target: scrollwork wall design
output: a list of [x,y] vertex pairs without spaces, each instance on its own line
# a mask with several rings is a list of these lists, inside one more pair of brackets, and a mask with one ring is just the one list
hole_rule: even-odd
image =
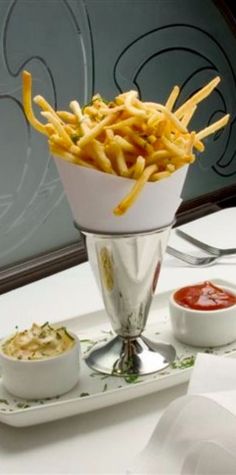
[[[191,191],[199,182],[199,194],[207,192],[207,182],[212,187],[218,179],[219,187],[233,182],[236,172],[235,147],[233,137],[235,128],[236,92],[235,66],[225,44],[231,40],[221,41],[221,28],[201,27],[201,18],[190,21],[189,4],[188,0],[180,2],[185,5],[186,21],[181,23],[159,18],[159,5],[163,5],[163,0],[129,0],[125,1],[113,0],[9,0],[0,2],[0,121],[0,268],[38,253],[75,241],[77,237],[56,170],[49,154],[45,138],[29,127],[22,108],[21,89],[21,72],[25,68],[32,72],[34,80],[34,92],[42,94],[56,107],[67,108],[70,100],[76,98],[82,103],[88,102],[98,86],[109,90],[109,94],[136,88],[143,99],[164,101],[174,84],[181,85],[179,104],[218,73],[224,80],[198,112],[191,125],[197,130],[204,124],[209,124],[227,112],[231,114],[230,126],[207,140],[207,150],[191,169],[186,197],[191,197]],[[131,12],[135,7],[136,21],[134,29],[127,11]],[[137,5],[151,11],[144,21]],[[120,28],[113,26],[117,14],[124,21]],[[211,0],[200,0],[201,4],[212,4]],[[173,15],[178,19],[178,8]],[[175,6],[175,0],[166,3]],[[53,229],[56,220],[57,229]]]
[[[174,78],[178,78],[181,91],[177,102],[177,106],[216,75],[220,75],[224,79],[203,107],[199,106],[199,112],[193,123],[193,128],[197,130],[204,124],[209,125],[228,112],[231,114],[231,125],[207,140],[207,150],[203,159],[198,160],[197,165],[202,170],[211,168],[214,173],[225,178],[236,175],[235,145],[234,136],[235,130],[236,76],[227,53],[219,41],[208,32],[196,26],[187,24],[172,24],[155,29],[141,36],[127,46],[120,54],[114,67],[114,82],[119,90],[136,88],[141,96],[150,98],[156,96],[156,100],[160,100],[161,95],[158,90],[158,84],[167,84],[170,88]],[[152,68],[156,73],[157,83],[156,90],[150,91],[147,78]],[[166,87],[163,97],[168,94],[168,87]],[[171,78],[168,85],[168,77]]]
[[[21,91],[21,74],[23,69],[30,70],[34,79],[34,90],[48,98],[53,106],[67,107],[71,97],[78,97],[83,102],[87,102],[93,91],[93,69],[90,32],[86,10],[83,2],[76,3],[65,0],[42,2],[23,0],[13,0],[4,5],[8,7],[1,16],[4,20],[2,24],[2,32],[0,100],[1,117],[5,117],[5,121],[1,120],[2,125],[0,135],[2,161],[1,168],[5,171],[0,174],[0,262],[3,263],[14,251],[32,238],[43,223],[48,220],[64,197],[62,187],[44,139],[28,125],[22,106]],[[53,18],[58,20],[52,22]]]

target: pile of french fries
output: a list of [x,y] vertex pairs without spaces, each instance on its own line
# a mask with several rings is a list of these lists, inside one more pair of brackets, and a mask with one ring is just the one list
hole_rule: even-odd
[[203,152],[205,147],[202,140],[225,126],[229,120],[229,114],[202,130],[197,132],[188,130],[189,123],[197,109],[197,105],[211,93],[220,82],[220,78],[216,77],[179,107],[175,108],[176,101],[180,92],[178,85],[174,87],[164,105],[152,102],[144,102],[140,100],[136,91],[131,91],[120,94],[113,101],[107,102],[98,93],[93,97],[91,103],[82,108],[76,100],[70,101],[70,111],[56,110],[40,95],[36,95],[33,99],[34,103],[40,107],[42,116],[46,119],[45,124],[38,120],[33,111],[32,103],[32,77],[29,72],[23,71],[23,104],[26,116],[31,125],[41,133],[47,135],[50,153],[76,165],[98,170],[109,174],[134,179],[135,183],[128,194],[116,207],[113,211],[115,215],[123,215],[135,201],[147,181],[154,182],[168,177],[179,168],[186,164],[193,163],[195,159],[195,150]]

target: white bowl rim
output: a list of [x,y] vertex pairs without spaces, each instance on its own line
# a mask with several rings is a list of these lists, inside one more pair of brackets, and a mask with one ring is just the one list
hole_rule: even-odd
[[[197,313],[202,316],[209,315],[213,315],[218,314],[224,312],[230,311],[236,307],[236,303],[227,307],[226,307],[219,309],[205,310],[204,308],[203,310],[197,309],[193,309],[189,307],[185,307],[184,305],[179,305],[174,298],[175,293],[176,293],[183,288],[190,287],[192,287],[196,285],[198,285],[202,282],[199,282],[199,283],[187,285],[176,289],[172,292],[170,296],[170,300],[171,304],[177,308],[185,311],[186,312],[190,312],[188,313],[193,314]],[[228,286],[223,285],[219,287],[224,290],[228,290],[229,291],[236,297],[236,291],[229,286]]]
[[38,364],[45,365],[47,362],[57,360],[67,356],[69,354],[73,351],[74,351],[76,347],[80,348],[80,341],[78,336],[74,333],[69,330],[67,330],[70,335],[74,338],[75,342],[75,343],[72,347],[65,351],[57,355],[53,356],[46,357],[44,358],[31,360],[21,359],[15,358],[10,356],[5,353],[4,352],[2,348],[3,344],[8,341],[11,337],[11,335],[2,339],[0,342],[0,358],[2,357],[3,360],[14,362],[17,364],[22,364],[20,365],[27,364]]

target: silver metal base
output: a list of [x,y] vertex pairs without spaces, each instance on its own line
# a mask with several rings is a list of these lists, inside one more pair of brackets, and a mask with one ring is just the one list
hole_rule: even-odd
[[103,344],[98,346],[90,351],[85,360],[89,367],[99,372],[111,375],[123,376],[128,375],[145,375],[163,370],[170,365],[170,363],[174,361],[176,354],[174,347],[168,344],[160,343],[153,343],[143,336],[134,339],[117,336],[105,344]]

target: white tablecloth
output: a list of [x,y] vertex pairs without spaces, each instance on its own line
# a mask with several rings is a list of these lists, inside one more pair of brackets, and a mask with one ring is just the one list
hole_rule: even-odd
[[[0,423],[0,473],[4,475],[11,474],[89,474],[114,474],[125,473],[126,468],[132,465],[133,458],[143,449],[150,437],[161,415],[171,401],[185,393],[187,386],[181,385],[176,387],[115,406],[66,419],[26,428],[14,428]],[[0,336],[4,336],[11,332],[13,327],[19,324],[27,327],[32,321],[43,322],[47,320],[54,321],[93,311],[104,307],[88,263],[78,266],[0,296],[0,313],[1,317]],[[185,266],[166,254],[159,281],[157,292],[207,279],[220,278],[236,283],[236,260],[224,261],[214,266],[200,269]]]

